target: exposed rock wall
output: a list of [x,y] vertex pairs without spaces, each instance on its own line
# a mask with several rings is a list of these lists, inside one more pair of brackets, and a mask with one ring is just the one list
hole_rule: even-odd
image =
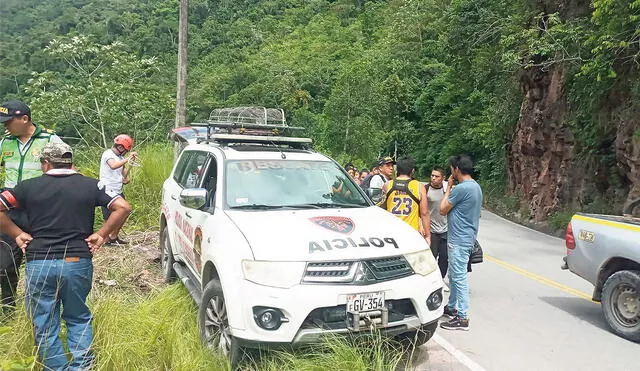
[[510,189],[521,196],[521,200],[528,204],[533,220],[544,220],[562,205],[568,196],[569,172],[571,166],[574,138],[566,122],[568,106],[564,88],[566,70],[560,66],[546,71],[541,68],[532,68],[521,75],[521,85],[525,98],[522,104],[519,120],[516,127],[507,161]]
[[[618,110],[617,120],[619,124],[617,132],[615,146],[618,165],[622,173],[627,179],[630,185],[629,191],[626,199],[625,204],[634,200],[640,198],[640,105],[632,100],[630,104]],[[640,207],[636,207],[635,215],[640,217]]]

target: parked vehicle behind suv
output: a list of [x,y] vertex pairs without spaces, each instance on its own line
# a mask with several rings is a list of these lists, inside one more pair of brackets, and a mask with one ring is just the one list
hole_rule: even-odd
[[567,227],[566,238],[567,255],[564,259],[563,269],[567,269],[594,284],[593,300],[601,303],[606,321],[614,332],[620,336],[636,342],[640,342],[640,218],[631,217],[632,209],[640,203],[640,198],[626,206],[623,216],[598,215],[577,213]]
[[[182,128],[175,131],[172,137],[188,142],[163,186],[161,226],[162,269],[167,282],[180,277],[199,307],[199,325],[203,341],[212,348],[221,349],[235,364],[244,349],[319,342],[325,334],[355,333],[377,329],[386,335],[398,337],[418,345],[428,341],[434,333],[443,310],[442,281],[432,254],[422,236],[405,223],[376,206],[335,161],[310,149],[311,139],[280,135],[291,130],[283,120],[278,125],[238,118],[247,113],[230,115],[217,112],[204,128]],[[265,111],[264,118],[274,113]]]

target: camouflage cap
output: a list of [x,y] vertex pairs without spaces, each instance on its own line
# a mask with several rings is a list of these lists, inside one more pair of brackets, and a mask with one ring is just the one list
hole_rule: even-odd
[[41,151],[40,155],[40,159],[46,160],[52,163],[71,164],[72,162],[73,153],[71,147],[65,143],[56,142],[58,143],[49,143],[45,145]]

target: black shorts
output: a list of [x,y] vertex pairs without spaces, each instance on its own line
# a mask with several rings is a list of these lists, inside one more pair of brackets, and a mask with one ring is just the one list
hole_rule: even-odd
[[[102,208],[101,206],[103,218],[103,221],[106,221],[109,217],[111,215],[111,211],[106,207],[103,206]],[[125,199],[125,197],[124,193],[120,193],[119,195],[124,199]]]

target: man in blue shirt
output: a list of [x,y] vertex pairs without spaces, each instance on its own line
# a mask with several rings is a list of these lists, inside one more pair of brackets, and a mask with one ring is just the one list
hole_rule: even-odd
[[[469,291],[467,275],[467,266],[478,232],[480,213],[483,195],[480,186],[472,177],[473,163],[467,155],[450,157],[449,162],[452,174],[449,178],[446,193],[440,204],[440,215],[447,215],[448,233],[448,265],[450,284],[450,295],[448,304],[444,310],[445,315],[451,317],[450,321],[441,324],[441,328],[455,330],[469,330],[468,312],[469,304]],[[458,185],[454,187],[454,180],[458,181]]]

